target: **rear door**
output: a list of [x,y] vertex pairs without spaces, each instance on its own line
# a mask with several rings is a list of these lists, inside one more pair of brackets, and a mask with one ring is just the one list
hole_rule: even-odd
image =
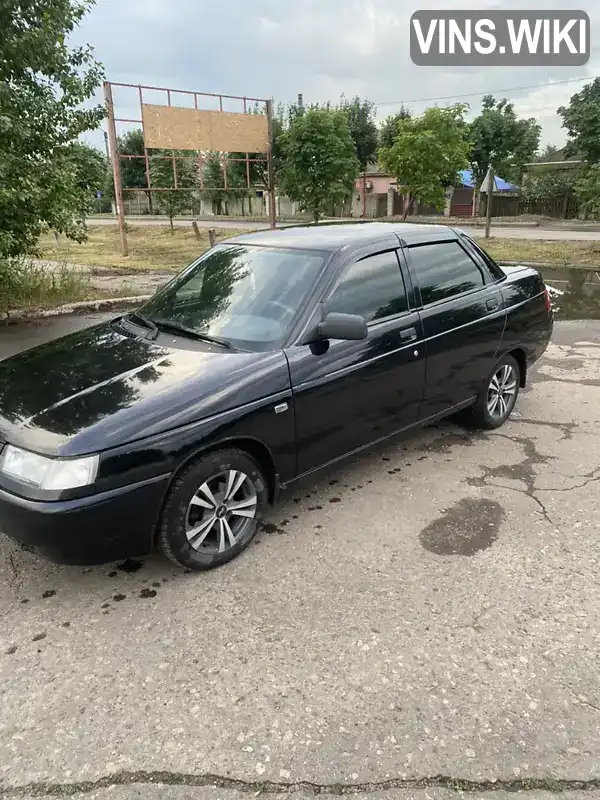
[[493,275],[475,253],[471,254],[459,240],[455,238],[450,240],[409,246],[405,251],[415,289],[423,327],[427,364],[426,381],[422,412],[423,419],[440,414],[476,396],[484,379],[492,369],[502,337],[505,321],[503,298]]
[[411,288],[406,286],[396,248],[370,254],[346,266],[336,282],[323,298],[323,311],[360,314],[368,323],[368,339],[360,341],[333,341],[311,345],[297,345],[286,349],[290,370],[294,402],[298,447],[298,473],[305,473],[414,423],[418,417],[424,387],[425,367],[422,350],[422,335],[419,314],[410,304]]

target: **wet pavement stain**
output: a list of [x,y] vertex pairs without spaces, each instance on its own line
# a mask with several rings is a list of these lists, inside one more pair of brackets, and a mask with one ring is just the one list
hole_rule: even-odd
[[116,602],[120,602],[126,598],[126,596],[127,595],[118,593],[113,596],[113,600]]
[[6,655],[11,655],[18,651],[16,650],[18,649],[16,646],[12,646],[8,648],[7,649],[5,652]]
[[537,420],[522,418],[518,418],[511,420],[514,423],[545,427],[559,431],[562,433],[562,437],[560,441],[568,440],[572,439],[573,434],[580,426],[576,423],[565,423],[543,420]]
[[22,599],[21,602],[21,604],[25,604],[29,603],[29,599]]
[[67,628],[71,627],[70,626],[70,622],[66,621],[62,623],[62,627]]
[[117,565],[117,569],[124,572],[129,573],[134,573],[140,570],[144,563],[145,562],[137,560],[131,559],[126,559],[125,561]]
[[143,588],[145,589],[142,589],[139,595],[140,598],[152,598],[157,596],[157,594],[156,590],[147,588]]
[[46,632],[42,632],[42,633],[35,635],[32,639],[33,642],[37,642],[45,639],[47,635]]
[[56,595],[56,591],[54,590],[48,590],[43,592],[42,597],[42,598],[47,599],[52,597]]
[[499,503],[487,499],[477,500],[464,498],[445,511],[442,515],[423,529],[419,535],[420,542],[425,549],[437,555],[454,555],[471,556],[492,546],[498,537],[498,529],[506,514]]
[[337,503],[341,502],[341,498],[337,497],[332,497],[334,498],[330,498],[329,501],[331,503]]
[[108,573],[108,577],[113,578],[117,576],[118,574],[119,573],[115,570],[112,571]]
[[279,527],[273,523],[267,522],[261,524],[260,528],[264,533],[269,534],[279,533],[280,531]]

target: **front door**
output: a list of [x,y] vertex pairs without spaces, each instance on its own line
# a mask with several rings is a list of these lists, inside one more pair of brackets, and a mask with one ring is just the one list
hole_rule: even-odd
[[424,419],[441,413],[477,396],[484,380],[492,369],[502,337],[505,321],[502,295],[492,276],[470,256],[457,240],[408,247],[406,252],[413,281],[421,299],[422,308],[421,313],[427,361],[426,382],[422,413]]
[[360,314],[368,323],[368,339],[360,341],[338,341],[297,346],[287,349],[294,403],[298,449],[298,473],[303,474],[417,422],[424,387],[425,371],[420,320],[417,311],[409,309],[408,296],[396,250],[390,250],[366,257],[347,266],[342,272],[337,284],[324,300],[324,311]]

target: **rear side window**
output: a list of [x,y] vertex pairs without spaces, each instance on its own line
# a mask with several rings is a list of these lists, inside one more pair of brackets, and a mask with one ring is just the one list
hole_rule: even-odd
[[464,246],[469,252],[493,282],[504,277],[502,270],[498,266],[484,250],[474,241],[465,235],[461,235],[461,240]]
[[345,271],[341,280],[325,304],[326,312],[357,314],[363,317],[367,323],[395,315],[408,310],[407,296],[396,251],[389,251],[364,258],[353,264]]
[[477,265],[473,260],[456,241],[410,247],[410,257],[416,279],[419,284],[423,306],[484,286],[483,274]]

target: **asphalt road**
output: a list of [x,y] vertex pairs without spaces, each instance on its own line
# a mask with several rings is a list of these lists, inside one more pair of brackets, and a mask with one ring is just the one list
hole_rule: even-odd
[[[595,241],[600,239],[600,230],[575,230],[561,226],[556,228],[505,226],[493,225],[491,235],[497,238],[510,238],[540,240],[584,240]],[[211,228],[261,230],[269,227],[268,223],[247,221],[240,219],[239,221],[223,220],[197,220],[198,227]],[[127,217],[127,224],[147,226],[163,226],[168,224],[168,217],[152,217]],[[89,220],[89,225],[115,225],[115,220],[111,218],[94,218]],[[465,229],[475,237],[484,238],[484,229],[465,226]],[[190,227],[191,219],[174,219],[174,225],[181,227]],[[283,226],[290,223],[282,223]]]
[[[282,502],[253,546],[235,562],[208,574],[183,574],[159,558],[89,569],[54,566],[0,539],[0,799],[69,796],[82,800],[237,800],[261,794],[295,798],[351,793],[364,799],[441,800],[463,796],[507,800],[515,789],[538,800],[564,788],[563,798],[593,798],[600,776],[600,554],[600,323],[557,323],[554,341],[519,401],[517,415],[499,431],[476,435],[447,422],[349,464]],[[0,357],[102,318],[98,316],[0,330]]]

